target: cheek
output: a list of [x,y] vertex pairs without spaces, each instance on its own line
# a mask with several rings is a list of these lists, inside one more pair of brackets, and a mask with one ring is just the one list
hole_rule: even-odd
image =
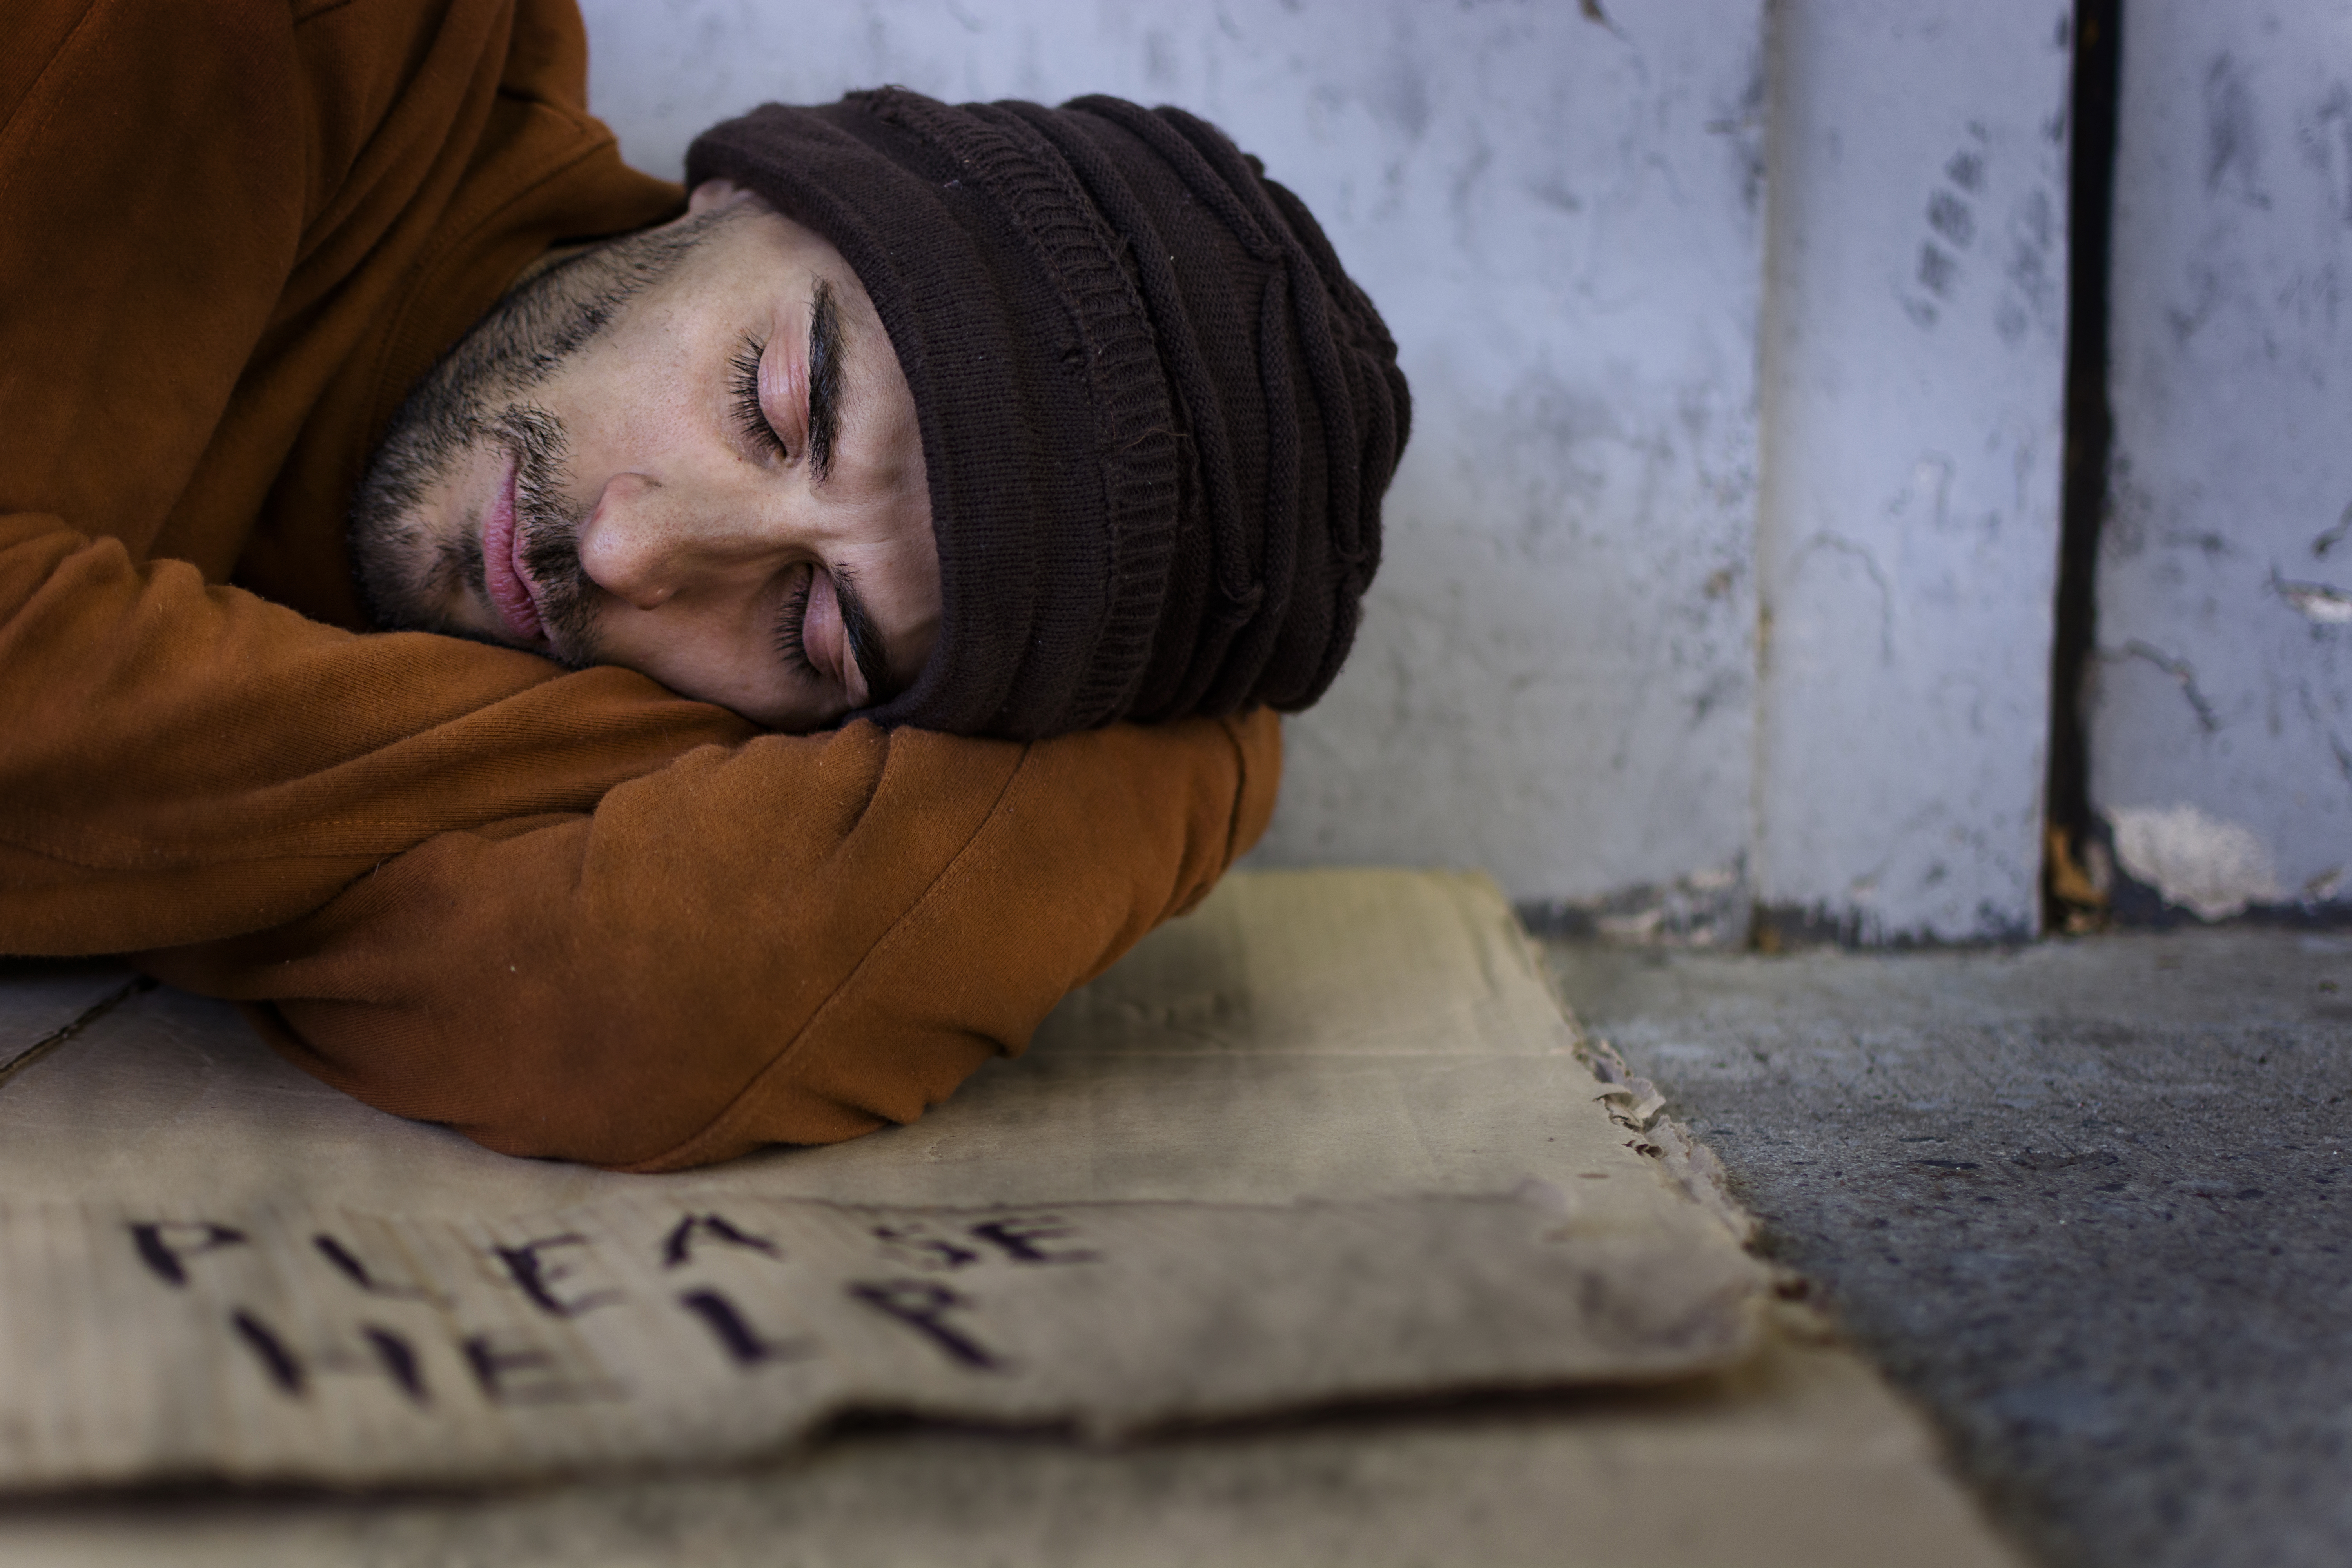
[[726,707],[767,728],[788,730],[817,729],[837,718],[843,706],[801,686],[782,671],[770,645],[771,627],[752,618],[733,618],[725,623],[656,611],[644,612],[623,606],[611,607],[597,625],[600,658],[638,670],[682,696]]
[[888,567],[903,595],[902,623],[909,628],[937,626],[941,594],[938,549],[926,515],[913,531],[904,531],[893,541]]
[[597,619],[598,649],[604,658],[633,668],[687,695],[730,705],[754,699],[759,685],[740,652],[703,619],[662,610],[644,611],[620,602],[605,605]]
[[544,384],[531,400],[541,404],[564,425],[577,479],[591,490],[614,473],[638,472],[663,478],[663,467],[691,445],[698,412],[691,396],[694,385],[679,344],[655,335],[630,332],[596,344]]

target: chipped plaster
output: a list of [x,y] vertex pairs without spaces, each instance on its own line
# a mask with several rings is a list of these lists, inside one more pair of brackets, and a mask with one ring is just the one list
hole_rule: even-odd
[[2185,803],[2169,806],[2118,806],[2109,809],[2116,858],[2126,873],[2157,889],[2167,901],[2187,909],[2207,921],[2226,919],[2244,912],[2251,905],[2276,903],[2283,894],[2269,848],[2258,835],[2241,824],[2215,819],[2195,805]]
[[[2352,509],[2352,9],[2346,0],[2272,0],[2251,7],[2131,7],[2124,34],[2110,323],[2116,456],[2097,582],[2097,643],[2091,706],[2093,802],[2111,818],[2124,868],[2207,918],[2252,902],[2334,900],[2352,849],[2352,552],[2343,548]],[[2233,826],[2236,863],[2268,868],[2238,896],[2193,896],[2134,868],[2126,834],[2146,838],[2148,803]]]

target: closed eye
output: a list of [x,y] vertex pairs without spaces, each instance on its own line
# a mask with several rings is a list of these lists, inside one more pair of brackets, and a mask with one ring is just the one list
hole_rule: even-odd
[[824,679],[806,653],[805,621],[814,585],[815,567],[807,567],[798,584],[784,595],[772,637],[780,661],[788,671],[814,684]]
[[760,395],[759,376],[765,343],[747,335],[741,340],[730,362],[733,415],[745,441],[757,450],[766,451],[781,460],[790,460],[790,449],[765,416]]

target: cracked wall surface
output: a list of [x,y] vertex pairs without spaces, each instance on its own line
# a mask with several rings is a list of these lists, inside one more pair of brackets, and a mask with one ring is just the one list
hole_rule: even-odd
[[1284,802],[1260,861],[1428,863],[1488,867],[1517,898],[1591,897],[1738,864],[1748,828],[1753,679],[1754,337],[1761,274],[1762,0],[1577,6],[1541,0],[1235,0],[1181,8],[1128,0],[872,0],[836,5],[588,0],[593,102],[641,167],[674,174],[695,132],[763,100],[823,100],[850,87],[893,80],[951,99],[1108,92],[1194,108],[1224,126],[1305,198],[1396,332],[1415,399],[1412,438],[1388,504],[1386,555],[1353,659],[1323,705],[1291,723]]
[[1762,358],[1763,468],[1758,552],[1762,618],[1752,873],[1759,900],[1774,921],[1864,941],[2009,939],[2036,929],[2062,439],[2070,7],[2032,0],[1882,5],[1872,0],[1794,0],[1777,14],[1769,181],[1772,195]]
[[2283,0],[2250,7],[2131,7],[2124,27],[2110,315],[2115,448],[2097,578],[2097,649],[2089,694],[2093,801],[2112,822],[2125,865],[2192,910],[2226,913],[2252,903],[2341,903],[2352,867],[2352,5],[2340,0]]

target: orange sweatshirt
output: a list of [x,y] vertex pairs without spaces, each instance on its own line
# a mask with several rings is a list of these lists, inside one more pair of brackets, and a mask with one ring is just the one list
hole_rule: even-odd
[[569,0],[17,0],[0,25],[0,952],[126,952],[171,983],[244,1001],[278,1047],[326,1079],[390,1111],[449,1123],[494,1149],[654,1170],[720,1160],[770,1142],[828,1142],[920,1114],[995,1051],[1017,1051],[1058,997],[1200,896],[1265,826],[1280,767],[1272,717],[1110,730],[1029,746],[853,726],[825,736],[778,737],[617,668],[570,672],[531,655],[425,635],[361,633],[341,519],[366,456],[407,387],[551,242],[636,228],[678,210],[678,188],[628,170],[584,103],[585,36]]

